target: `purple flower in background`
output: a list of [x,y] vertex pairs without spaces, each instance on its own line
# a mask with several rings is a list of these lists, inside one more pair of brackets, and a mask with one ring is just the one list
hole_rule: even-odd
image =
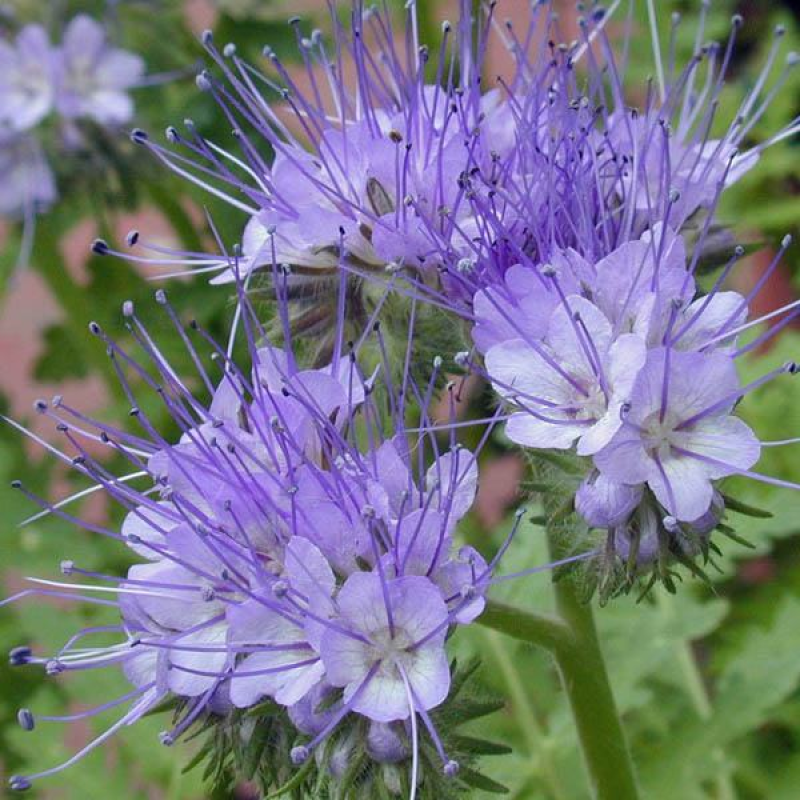
[[110,45],[105,28],[89,16],[81,14],[73,18],[66,27],[57,55],[58,82],[56,96],[56,108],[61,115],[68,119],[87,117],[102,125],[120,125],[129,122],[133,115],[133,102],[128,92],[141,81],[145,68],[143,60],[137,55]]
[[18,132],[28,130],[43,120],[53,108],[55,92],[56,53],[44,28],[40,25],[30,24],[21,29],[13,43],[0,41],[0,134],[4,136],[7,131]]

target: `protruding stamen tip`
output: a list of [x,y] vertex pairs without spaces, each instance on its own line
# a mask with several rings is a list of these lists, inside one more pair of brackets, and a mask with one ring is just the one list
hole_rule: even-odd
[[39,413],[45,412],[48,408],[48,403],[40,398],[35,400],[33,405],[35,410]]
[[443,362],[443,360],[441,356],[438,355],[434,357],[433,362],[433,366],[435,370],[437,370],[441,369]]
[[9,788],[13,791],[25,791],[31,788],[32,784],[31,781],[23,776],[18,776],[16,775],[9,778]]
[[310,752],[308,748],[304,746],[297,746],[291,749],[290,757],[292,762],[295,766],[299,766],[306,762],[310,754]]
[[32,651],[30,647],[26,646],[19,646],[12,649],[9,653],[9,666],[22,666],[27,664],[30,662],[32,655]]
[[36,724],[34,716],[30,710],[26,708],[21,708],[17,714],[17,719],[18,723],[23,730],[28,731],[34,730]]
[[794,51],[790,51],[786,57],[786,63],[787,67],[794,68],[800,61],[800,53]]
[[180,135],[176,127],[169,125],[165,130],[165,135],[167,139],[171,144],[177,144],[180,140]]
[[784,36],[786,32],[786,27],[781,24],[777,24],[774,30],[774,35],[776,38],[780,38]]
[[734,249],[734,254],[736,258],[740,258],[744,256],[745,252],[745,248],[741,245],[737,245]]
[[793,361],[789,361],[784,365],[784,369],[788,374],[795,375],[800,373],[800,363]]
[[62,574],[66,575],[70,575],[74,570],[75,566],[74,561],[70,560],[62,560],[60,564],[60,570]]
[[466,257],[459,260],[457,266],[457,270],[461,273],[469,273],[473,271],[476,265],[476,263],[474,259]]
[[668,515],[663,518],[662,522],[665,529],[670,533],[677,533],[680,527],[678,520],[674,516]]
[[551,278],[556,277],[557,273],[555,267],[551,264],[544,264],[541,269],[541,273],[544,277]]
[[231,58],[235,56],[237,51],[236,45],[232,42],[228,42],[223,49],[223,55],[227,58]]
[[196,85],[199,90],[204,92],[209,91],[212,87],[212,83],[210,79],[209,74],[205,71],[204,71],[197,75],[195,81]]
[[288,593],[290,587],[287,581],[279,580],[273,585],[272,590],[273,594],[279,599],[285,597]]
[[138,243],[140,235],[138,230],[132,230],[127,234],[126,238],[126,242],[129,247],[134,247]]
[[164,289],[160,289],[155,292],[155,299],[158,304],[163,305],[167,304],[167,295]]
[[789,248],[792,244],[793,238],[791,234],[786,234],[783,238],[781,242],[781,246],[785,249]]
[[741,14],[737,13],[731,17],[731,24],[733,28],[739,28],[744,24],[744,19]]
[[203,46],[210,46],[213,42],[213,33],[211,29],[206,29],[202,31],[200,38]]
[[102,333],[102,329],[100,325],[95,321],[91,321],[88,326],[89,331],[94,335],[99,335]]
[[46,674],[50,676],[54,676],[59,674],[64,671],[65,667],[62,663],[54,659],[52,659],[45,664],[45,670]]
[[148,134],[143,130],[138,128],[131,131],[130,138],[133,143],[138,144],[142,144],[149,140]]
[[445,776],[449,778],[453,778],[457,776],[460,770],[460,766],[458,762],[451,759],[444,765],[443,770]]
[[104,239],[98,238],[93,241],[91,246],[91,250],[94,254],[103,256],[108,254],[109,250],[109,245]]
[[22,487],[22,481],[18,479],[14,479],[10,483],[11,488],[16,489],[21,489]]
[[159,740],[163,746],[167,747],[171,747],[175,742],[175,740],[171,733],[167,731],[161,731],[159,734]]
[[130,318],[134,316],[135,310],[134,304],[132,300],[128,300],[123,303],[122,308],[122,313],[125,318]]

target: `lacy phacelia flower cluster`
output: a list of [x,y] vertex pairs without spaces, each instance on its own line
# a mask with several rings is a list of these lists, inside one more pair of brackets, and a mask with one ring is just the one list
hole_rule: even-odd
[[[512,266],[504,285],[480,292],[474,301],[480,322],[472,333],[485,359],[485,373],[511,410],[505,427],[508,438],[527,448],[572,450],[590,459],[591,470],[577,492],[576,509],[591,526],[610,529],[616,549],[626,560],[634,546],[640,565],[656,559],[665,535],[688,555],[696,552],[696,539],[708,536],[720,520],[725,507],[715,482],[733,474],[749,475],[762,447],[754,432],[733,412],[740,399],[767,379],[743,388],[737,375],[736,358],[754,346],[740,344],[737,337],[747,326],[748,299],[732,291],[715,290],[698,297],[691,261],[681,238],[663,226],[591,263],[571,249],[554,255],[551,263],[532,271]],[[767,378],[797,371],[793,363],[773,371]]]
[[[291,351],[250,343],[253,370],[242,372],[203,334],[225,368],[217,383],[202,368],[199,376],[212,396],[209,405],[201,404],[169,366],[130,305],[124,306],[128,325],[160,375],[155,380],[96,325],[91,330],[105,342],[112,360],[155,389],[182,432],[179,443],[169,444],[139,406],[131,408],[142,434],[135,435],[88,420],[61,398],[36,404],[39,412],[53,419],[77,455],[62,457],[128,512],[119,531],[89,524],[86,528],[126,544],[141,560],[121,578],[93,573],[70,561],[61,564],[67,582],[42,581],[35,593],[68,596],[119,608],[119,625],[80,631],[53,655],[37,656],[24,646],[11,653],[12,664],[41,664],[49,674],[103,667],[122,668],[134,691],[86,715],[126,702],[132,705],[87,751],[169,699],[179,701],[174,726],[161,737],[169,745],[213,714],[221,720],[270,700],[287,712],[293,746],[285,758],[299,767],[336,733],[338,747],[352,747],[354,727],[365,722],[366,754],[376,763],[418,762],[420,726],[440,759],[439,774],[454,777],[459,765],[446,751],[430,713],[448,699],[452,676],[445,641],[455,627],[471,623],[483,610],[493,567],[474,548],[454,545],[453,529],[474,502],[478,476],[476,455],[457,446],[441,453],[432,434],[405,430],[403,398],[393,397],[395,427],[386,437],[373,396],[378,378],[364,380],[351,353],[320,369],[300,370]],[[126,457],[134,472],[113,476],[85,448],[94,440]],[[33,775],[12,777],[11,787],[20,790],[74,762]],[[111,629],[122,637],[109,647],[90,642]],[[22,726],[32,730],[37,718],[27,708],[19,713]],[[258,323],[247,308],[245,327],[257,333]],[[64,515],[63,504],[43,504],[49,512]],[[158,298],[177,323],[173,310],[161,292]],[[118,602],[100,599],[108,592],[116,594]],[[132,387],[119,369],[126,393]]]
[[[398,284],[398,275],[412,281],[414,296],[464,317],[483,365],[470,353],[457,354],[460,362],[482,373],[513,410],[506,429],[510,438],[524,447],[570,449],[590,459],[591,472],[577,494],[577,507],[590,525],[612,530],[617,551],[647,564],[659,550],[694,551],[683,539],[703,540],[720,519],[724,506],[715,482],[731,474],[749,474],[761,451],[755,435],[731,413],[745,392],[736,380],[735,359],[754,345],[739,345],[736,335],[759,322],[747,321],[749,304],[778,261],[746,298],[725,290],[725,281],[743,252],[714,218],[722,193],[756,165],[763,149],[797,132],[797,120],[764,143],[743,148],[799,57],[789,52],[774,85],[769,78],[781,54],[782,27],[777,29],[765,64],[723,135],[713,138],[723,88],[743,19],[736,15],[724,44],[705,42],[705,5],[697,28],[695,54],[684,66],[664,62],[654,46],[656,74],[640,110],[628,106],[624,74],[616,62],[603,8],[595,7],[580,20],[579,38],[560,45],[550,3],[535,3],[527,29],[501,25],[494,2],[477,15],[463,2],[457,24],[443,23],[435,81],[430,83],[432,51],[419,41],[416,9],[409,3],[405,39],[393,39],[391,15],[354,4],[349,31],[336,20],[333,47],[316,31],[304,37],[297,19],[293,23],[306,69],[304,91],[272,50],[265,51],[271,74],[261,74],[239,57],[233,44],[217,50],[209,33],[203,39],[222,76],[206,70],[197,80],[235,124],[242,154],[236,156],[207,141],[191,124],[187,137],[170,127],[167,134],[177,153],[136,134],[161,160],[250,215],[239,251],[232,256],[182,259],[227,281],[238,272],[285,276],[288,297],[310,296],[310,310],[294,319],[317,335],[324,323],[322,286],[338,287],[341,274],[357,278],[360,286]],[[512,76],[487,91],[486,58],[493,36],[501,40],[513,64]],[[709,293],[699,291],[697,276],[711,264],[723,270]],[[269,165],[259,155],[264,141],[276,151]],[[798,311],[792,304],[777,329]]]
[[[348,27],[332,14],[333,42],[292,20],[304,72],[298,79],[269,47],[266,74],[203,35],[213,66],[196,81],[218,104],[240,149],[235,153],[207,139],[190,119],[181,131],[169,126],[166,147],[138,129],[131,137],[175,171],[244,214],[242,242],[224,253],[175,253],[131,234],[128,244],[155,252],[134,260],[205,271],[237,288],[236,325],[245,332],[253,368],[238,369],[229,354],[199,332],[224,369],[219,381],[200,371],[211,405],[202,404],[165,360],[129,306],[129,326],[160,375],[153,379],[98,329],[115,363],[155,389],[183,436],[171,444],[135,402],[132,387],[118,368],[142,432],[134,435],[91,422],[61,401],[39,408],[54,419],[78,455],[62,456],[128,511],[122,530],[90,528],[124,542],[145,560],[119,580],[64,563],[64,573],[111,585],[119,608],[121,640],[110,647],[83,645],[98,630],[83,630],[51,658],[16,649],[11,662],[44,664],[49,672],[121,665],[136,688],[120,702],[134,701],[113,731],[170,698],[178,700],[175,724],[162,738],[168,745],[215,713],[221,730],[239,711],[265,704],[281,716],[285,757],[302,770],[314,753],[334,774],[354,747],[378,764],[411,762],[410,796],[419,784],[421,727],[438,766],[425,773],[455,777],[459,771],[436,727],[435,712],[453,698],[446,637],[480,615],[496,563],[454,544],[454,527],[473,502],[477,454],[457,447],[454,424],[444,453],[427,409],[442,383],[443,356],[483,376],[501,401],[491,425],[503,419],[508,437],[525,449],[569,452],[581,475],[568,499],[590,527],[608,531],[605,553],[629,565],[629,580],[666,558],[686,561],[704,552],[729,503],[718,482],[731,474],[799,488],[753,471],[763,443],[733,412],[741,398],[775,376],[798,371],[788,363],[749,386],[739,384],[735,361],[795,318],[797,303],[773,313],[781,322],[751,341],[740,337],[763,320],[748,320],[748,308],[789,245],[789,239],[747,297],[726,289],[726,280],[744,253],[714,218],[723,191],[756,165],[764,147],[797,132],[797,122],[748,151],[742,148],[797,58],[790,53],[777,84],[768,80],[780,52],[781,32],[731,124],[719,138],[711,138],[741,18],[735,17],[724,46],[704,43],[704,9],[693,56],[684,67],[663,64],[656,46],[656,75],[638,112],[626,105],[624,76],[615,61],[604,9],[591,6],[572,44],[560,44],[551,3],[535,3],[525,30],[499,23],[496,5],[461,1],[457,23],[443,23],[437,53],[421,42],[415,2],[409,0],[402,34],[387,5],[371,11],[354,1]],[[326,341],[315,369],[299,368],[293,351],[271,348],[248,295],[260,273],[269,281],[281,336],[291,342],[293,329]],[[86,436],[130,460],[132,474],[113,476],[85,449]],[[489,88],[487,76],[495,36],[510,58],[512,73]],[[367,338],[375,338],[381,366],[373,378],[360,362]],[[60,595],[95,587],[65,581],[36,591]],[[450,316],[421,332],[424,309]],[[64,767],[11,780],[17,790]],[[412,407],[421,417],[418,430],[405,427]],[[563,561],[595,559],[594,546]],[[23,709],[20,723],[33,728],[35,715]],[[45,510],[71,519],[60,503]],[[196,365],[203,361],[180,329]]]
[[81,120],[91,120],[102,126],[118,126],[129,122],[133,113],[133,104],[128,92],[140,82],[144,73],[144,63],[138,56],[112,46],[102,25],[86,15],[77,15],[66,25],[60,45],[54,46],[44,28],[35,23],[23,27],[12,41],[0,41],[0,215],[30,214],[53,203],[57,196],[55,180],[40,140],[41,125],[53,113],[58,114],[62,147],[75,148],[81,141],[81,134],[75,123]]

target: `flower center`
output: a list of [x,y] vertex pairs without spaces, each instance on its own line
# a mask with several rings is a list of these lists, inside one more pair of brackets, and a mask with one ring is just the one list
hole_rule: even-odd
[[375,662],[380,662],[385,665],[390,666],[408,659],[408,648],[414,643],[403,629],[395,628],[393,636],[391,631],[388,627],[375,632],[371,635],[372,651],[372,656]]
[[672,438],[679,421],[668,413],[661,421],[660,412],[655,412],[644,420],[642,424],[643,435],[642,440],[647,451],[653,456],[665,457],[670,454],[673,443]]

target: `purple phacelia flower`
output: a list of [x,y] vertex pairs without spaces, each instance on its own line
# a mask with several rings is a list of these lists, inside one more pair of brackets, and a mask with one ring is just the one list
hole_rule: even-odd
[[506,426],[506,433],[512,440],[529,447],[568,449],[576,442],[579,455],[590,455],[603,448],[621,425],[620,411],[644,362],[646,349],[642,340],[633,334],[623,334],[614,339],[612,324],[598,308],[580,295],[563,297],[563,304],[552,313],[547,333],[540,342],[515,339],[493,346],[486,355],[486,368],[499,394],[524,409],[511,415]]
[[13,43],[0,41],[0,134],[29,130],[43,120],[53,109],[55,93],[56,53],[44,28],[40,25],[30,24],[21,29]]
[[441,704],[447,696],[450,682],[450,671],[444,645],[450,619],[441,592],[429,579],[417,575],[385,580],[377,573],[350,575],[339,593],[337,603],[343,629],[329,628],[322,637],[321,652],[328,680],[334,685],[345,688],[344,700],[353,710],[381,723],[405,719],[420,709],[427,711]]
[[[507,408],[505,435],[521,446],[538,450],[570,450],[587,459],[588,475],[576,490],[575,509],[590,527],[608,530],[616,555],[635,553],[641,564],[651,563],[658,554],[686,557],[702,551],[724,514],[724,501],[717,488],[722,479],[736,474],[794,489],[793,484],[752,471],[762,447],[755,433],[734,413],[740,400],[770,380],[797,371],[795,364],[784,365],[745,387],[737,378],[736,360],[773,336],[798,315],[797,302],[767,316],[783,316],[778,325],[743,345],[738,336],[763,320],[748,320],[748,307],[790,244],[789,236],[758,285],[746,296],[722,289],[724,281],[744,252],[737,247],[707,294],[698,294],[695,278],[699,256],[688,254],[682,237],[660,223],[594,263],[570,249],[539,269],[511,268],[503,282],[479,291],[474,307],[478,318],[472,334],[484,363],[466,354],[462,361],[490,381]],[[703,547],[686,544],[700,537]]]
[[[292,285],[327,281],[343,269],[351,276],[383,281],[385,272],[419,275],[434,285],[446,258],[470,259],[477,252],[474,242],[484,234],[468,197],[479,192],[490,206],[489,190],[470,185],[469,171],[479,164],[487,175],[496,169],[499,175],[514,146],[515,115],[499,89],[481,92],[479,54],[486,46],[492,27],[493,7],[479,25],[464,8],[457,24],[443,23],[439,70],[433,83],[426,76],[431,54],[419,39],[416,4],[407,4],[408,38],[396,37],[390,11],[354,3],[347,28],[333,15],[333,39],[329,43],[318,30],[304,37],[298,20],[294,24],[309,90],[297,84],[274,51],[265,49],[268,69],[262,74],[237,55],[234,48],[216,49],[210,33],[202,37],[216,68],[198,76],[198,86],[212,95],[234,125],[240,152],[233,154],[206,140],[191,122],[186,133],[169,127],[168,138],[175,147],[165,148],[144,136],[138,138],[165,164],[248,215],[235,269],[230,258],[210,255],[193,259],[198,269],[219,273],[214,282],[227,282],[258,269],[269,277],[283,264],[293,268]],[[445,58],[461,60],[461,76],[443,66]],[[260,156],[265,143],[276,153],[270,162]],[[353,64],[353,70],[341,69],[345,61]],[[479,43],[472,41],[477,26]]]
[[[606,14],[600,21],[582,20],[579,37],[569,46],[559,46],[556,34],[545,49],[514,47],[516,36],[507,42],[518,68],[513,90],[503,99],[513,114],[516,137],[510,156],[488,173],[477,160],[470,169],[468,198],[479,231],[468,270],[456,252],[444,260],[443,288],[448,302],[470,320],[487,315],[487,294],[506,295],[507,284],[518,284],[523,269],[538,274],[544,266],[579,257],[594,265],[663,225],[678,233],[701,234],[690,256],[699,258],[715,244],[715,217],[722,194],[758,163],[760,154],[768,147],[798,132],[797,119],[766,141],[746,150],[744,145],[799,59],[789,52],[783,72],[776,75],[773,69],[780,54],[782,29],[778,30],[764,65],[729,122],[720,119],[721,97],[742,20],[735,17],[725,47],[704,44],[705,7],[695,37],[695,55],[685,64],[662,64],[659,47],[653,47],[657,81],[648,89],[644,108],[630,109],[627,100],[628,81],[606,34]],[[517,293],[516,302],[529,308],[529,279]],[[589,74],[585,82],[573,80],[578,65]],[[475,342],[488,334],[478,318]],[[606,282],[597,281],[591,289],[602,292]],[[712,140],[712,127],[723,132]],[[614,321],[608,309],[598,305]]]
[[651,351],[631,390],[620,428],[614,438],[593,459],[606,478],[628,485],[646,484],[669,515],[683,521],[695,521],[709,510],[714,493],[712,481],[734,474],[746,473],[760,457],[760,443],[751,429],[731,412],[743,393],[733,361],[723,353],[684,353],[661,347]]
[[128,91],[141,83],[145,69],[143,60],[137,55],[113,46],[108,42],[106,28],[90,17],[82,14],[73,18],[65,28],[57,56],[55,69],[58,76],[55,105],[58,113],[66,119],[89,118],[102,125],[109,126],[121,125],[130,121],[133,115],[133,103]]

